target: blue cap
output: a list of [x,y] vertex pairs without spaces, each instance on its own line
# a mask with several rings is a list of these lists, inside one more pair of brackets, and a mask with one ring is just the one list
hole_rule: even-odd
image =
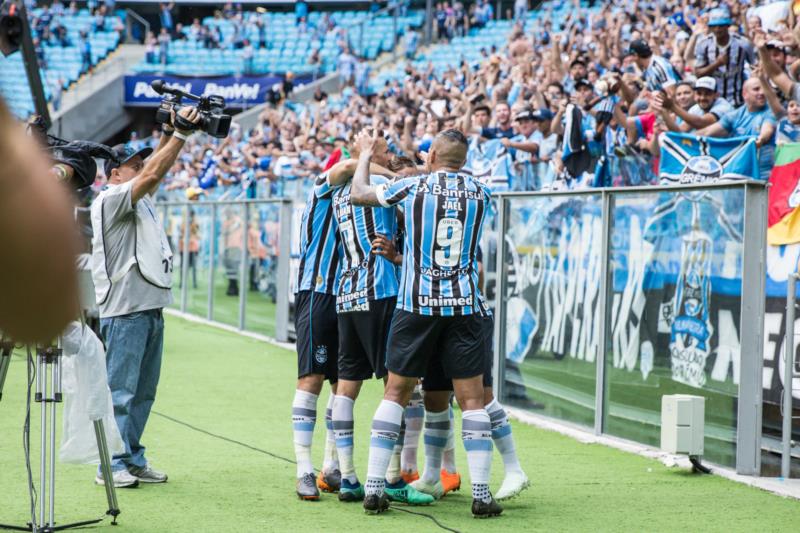
[[720,8],[712,9],[709,13],[709,20],[708,25],[712,27],[715,26],[729,26],[733,24],[729,11],[726,9]]
[[551,120],[555,115],[548,109],[537,109],[531,113],[533,119],[538,121],[542,121]]

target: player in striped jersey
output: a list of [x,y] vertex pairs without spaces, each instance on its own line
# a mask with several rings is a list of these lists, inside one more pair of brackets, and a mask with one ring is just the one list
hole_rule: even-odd
[[[339,496],[340,501],[364,501],[364,489],[357,478],[353,461],[353,409],[364,379],[386,378],[385,355],[389,324],[396,305],[398,286],[395,264],[373,250],[372,243],[379,236],[394,236],[397,229],[397,218],[395,208],[369,207],[354,206],[350,201],[351,185],[348,181],[353,172],[328,174],[325,180],[317,183],[315,193],[318,198],[332,198],[335,227],[344,249],[341,260],[339,288],[336,303],[340,344],[339,349],[337,392],[332,409],[332,420],[342,478]],[[433,502],[433,497],[418,492],[403,481],[399,471],[387,483],[387,494],[392,501],[415,504],[427,504]],[[391,156],[385,139],[378,139],[370,171],[392,175],[382,167],[388,166]],[[386,184],[390,181],[383,175],[371,174],[372,184]]]
[[470,176],[460,173],[466,159],[468,142],[459,130],[445,130],[436,136],[429,150],[426,175],[398,180],[390,185],[369,185],[369,166],[377,140],[377,132],[372,136],[361,133],[357,140],[360,156],[351,191],[353,205],[384,206],[403,205],[405,217],[405,244],[398,305],[392,320],[386,364],[389,375],[383,399],[373,418],[364,508],[369,513],[379,513],[388,509],[388,500],[384,491],[384,480],[395,443],[399,435],[404,410],[418,378],[424,376],[430,360],[439,360],[447,377],[452,378],[456,396],[462,410],[462,437],[467,454],[473,494],[472,514],[477,517],[498,516],[503,510],[492,497],[488,487],[492,447],[490,418],[483,404],[482,377],[484,366],[481,302],[477,288],[476,254],[490,197],[488,189]]
[[[338,285],[340,241],[333,225],[332,199],[319,197],[311,190],[300,224],[300,260],[295,287],[295,325],[298,362],[298,381],[292,407],[293,432],[297,467],[296,491],[301,500],[319,500],[319,487],[330,492],[338,491],[341,480],[336,453],[331,417],[337,376],[338,346],[338,332],[335,302],[335,296]],[[316,481],[311,458],[311,444],[317,416],[317,401],[325,379],[330,382],[332,391],[326,410],[327,436],[325,450],[325,463]],[[328,173],[317,179],[318,183],[348,172],[352,175],[354,161],[343,161],[330,168]]]

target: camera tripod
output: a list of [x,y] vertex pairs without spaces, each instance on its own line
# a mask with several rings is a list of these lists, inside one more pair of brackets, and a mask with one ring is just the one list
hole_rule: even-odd
[[[38,521],[36,514],[36,503],[33,499],[33,479],[29,476],[29,486],[32,500],[31,511],[31,521],[25,526],[0,524],[0,529],[46,533],[96,524],[102,521],[103,517],[96,519],[61,525],[55,525],[55,468],[57,448],[56,443],[56,405],[62,401],[61,378],[62,374],[61,361],[62,355],[61,338],[54,344],[36,347],[36,389],[34,401],[41,404],[41,438],[39,492],[41,496],[38,505]],[[107,515],[112,516],[112,525],[116,525],[116,519],[120,512],[117,501],[103,421],[103,419],[93,421],[108,505]],[[3,385],[9,369],[14,342],[0,336],[0,399],[2,399]],[[47,508],[45,504],[45,491],[47,491]]]

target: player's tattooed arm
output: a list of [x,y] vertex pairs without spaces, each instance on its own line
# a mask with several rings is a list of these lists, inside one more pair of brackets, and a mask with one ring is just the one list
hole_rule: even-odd
[[370,185],[370,163],[376,143],[379,137],[379,131],[376,127],[371,135],[365,129],[357,135],[355,144],[360,154],[353,179],[350,198],[353,205],[370,206],[381,206],[376,191],[376,187]]
[[372,253],[383,257],[396,265],[401,265],[403,260],[403,254],[398,253],[394,241],[383,235],[378,234],[375,239],[371,243]]

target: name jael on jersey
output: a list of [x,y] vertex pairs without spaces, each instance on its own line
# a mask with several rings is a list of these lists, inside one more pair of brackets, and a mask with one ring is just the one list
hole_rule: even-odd
[[397,307],[405,311],[425,315],[448,316],[483,313],[478,296],[478,276],[475,262],[476,252],[491,194],[487,187],[471,176],[453,172],[435,172],[431,174],[398,180],[393,183],[380,186],[375,190],[379,201],[384,207],[402,205],[405,215],[405,239],[403,264]]

